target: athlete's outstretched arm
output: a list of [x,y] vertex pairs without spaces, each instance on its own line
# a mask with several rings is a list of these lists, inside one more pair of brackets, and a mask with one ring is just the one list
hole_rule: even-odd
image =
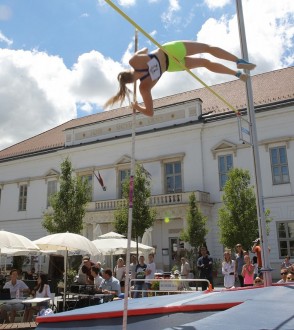
[[145,107],[141,106],[136,102],[132,103],[132,107],[136,110],[147,116],[152,117],[154,113],[153,106],[153,101],[151,93],[151,89],[141,88],[141,84],[139,88],[139,89],[144,102]]

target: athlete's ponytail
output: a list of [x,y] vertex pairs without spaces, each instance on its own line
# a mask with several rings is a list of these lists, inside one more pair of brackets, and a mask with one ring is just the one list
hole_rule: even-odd
[[119,82],[119,90],[117,94],[111,98],[105,103],[104,108],[106,108],[113,105],[118,102],[120,102],[120,106],[121,105],[126,97],[129,97],[129,95],[131,92],[126,86],[126,84],[131,83],[134,81],[134,75],[132,71],[124,71],[119,73],[117,78]]

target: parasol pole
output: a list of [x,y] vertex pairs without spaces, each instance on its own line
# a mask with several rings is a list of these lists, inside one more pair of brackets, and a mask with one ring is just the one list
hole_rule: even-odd
[[[128,241],[127,243],[126,264],[126,272],[125,287],[124,300],[123,323],[123,330],[127,330],[127,324],[128,302],[129,292],[130,278],[129,274],[130,264],[130,251],[131,241],[132,229],[133,207],[134,181],[135,165],[135,139],[136,117],[136,111],[137,110],[133,109],[132,120],[132,141],[131,164],[130,182],[129,191],[129,202],[128,225],[128,233],[127,237]],[[135,33],[135,53],[138,49],[138,31],[136,28]],[[135,103],[137,97],[136,92],[137,86],[136,81],[134,83],[133,100]]]
[[68,252],[67,247],[65,251],[64,262],[64,287],[63,304],[63,311],[65,311],[66,300],[66,296],[67,280],[67,264],[68,256]]

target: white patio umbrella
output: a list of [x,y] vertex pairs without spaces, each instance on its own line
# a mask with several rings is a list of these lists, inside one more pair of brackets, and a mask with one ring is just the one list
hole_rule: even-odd
[[21,251],[19,250],[34,251],[38,251],[40,250],[38,246],[33,242],[24,236],[10,232],[2,230],[0,230],[0,252],[2,248],[6,248],[12,250],[16,250]]
[[[127,246],[128,240],[125,236],[114,232],[109,232],[109,233],[99,236],[100,237],[92,242],[100,252],[104,255],[108,255],[112,257],[114,255],[127,254]],[[138,250],[142,253],[149,253],[153,252],[154,254],[155,249],[151,246],[143,245],[145,244],[138,243]],[[137,243],[134,241],[130,241],[130,253],[137,253]],[[113,268],[113,261],[111,257],[111,268]]]
[[153,228],[151,227],[147,229],[146,229],[143,235],[142,239],[142,243],[146,245],[152,245],[152,234]]
[[[7,257],[7,254],[14,255],[27,255],[32,252],[36,253],[40,250],[38,246],[37,246],[30,240],[24,236],[3,230],[0,230],[0,264],[2,264],[2,255],[6,255]],[[6,268],[6,260],[5,262],[5,270]]]
[[[45,250],[52,250],[65,251],[64,264],[64,287],[66,290],[67,280],[67,267],[68,251],[81,251],[78,253],[87,253],[93,256],[100,254],[100,252],[90,240],[82,235],[67,232],[65,233],[59,233],[46,236],[34,241],[34,242],[40,249]],[[65,295],[64,293],[63,302],[63,308],[65,308]]]
[[[99,239],[99,238],[91,242],[93,242],[93,243],[100,252],[104,255],[115,255],[126,254],[127,250],[127,244],[128,240],[125,238],[115,238]],[[142,252],[149,252],[149,253],[154,251],[153,247],[138,243],[138,249]],[[136,252],[137,247],[137,243],[135,241],[131,241],[130,248],[130,252]]]
[[112,232],[109,232],[105,234],[98,236],[98,239],[103,239],[114,238],[118,239],[116,238],[125,238],[125,236],[115,232],[111,231]]

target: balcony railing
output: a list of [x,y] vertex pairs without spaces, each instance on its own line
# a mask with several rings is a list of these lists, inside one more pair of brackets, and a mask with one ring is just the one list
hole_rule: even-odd
[[[180,204],[188,204],[191,192],[186,192],[182,193],[177,193],[151,196],[149,199],[149,206],[162,206]],[[88,211],[99,211],[114,210],[121,206],[126,204],[128,202],[123,199],[117,199],[113,200],[107,200],[101,201],[91,202],[88,207]],[[206,203],[210,203],[210,194],[205,192],[199,191],[195,192],[197,202]]]

